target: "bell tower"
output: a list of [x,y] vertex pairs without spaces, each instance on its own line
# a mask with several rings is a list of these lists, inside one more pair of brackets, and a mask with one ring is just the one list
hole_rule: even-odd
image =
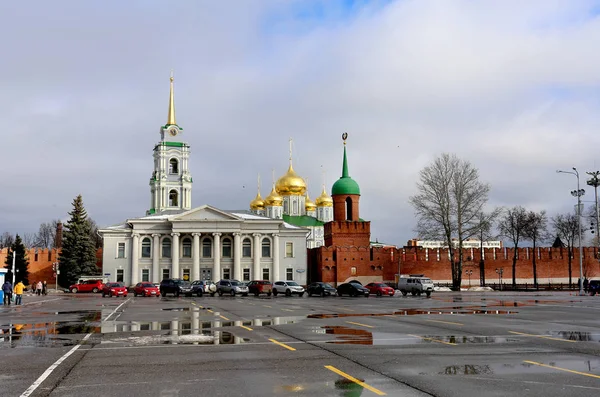
[[146,211],[148,215],[168,211],[179,211],[191,209],[192,176],[189,171],[189,164],[190,146],[181,139],[184,130],[176,123],[174,100],[174,78],[171,72],[170,83],[170,91],[167,123],[160,128],[160,142],[156,144],[153,151],[154,169],[149,183],[151,192],[150,210]]

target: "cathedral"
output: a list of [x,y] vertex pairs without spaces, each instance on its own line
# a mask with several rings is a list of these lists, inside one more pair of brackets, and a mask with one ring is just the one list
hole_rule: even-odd
[[[323,233],[322,222],[331,217],[331,199],[325,195],[320,198],[320,208],[305,197],[306,183],[294,173],[292,166],[265,201],[258,197],[253,210],[228,211],[208,205],[192,208],[192,192],[193,180],[190,169],[191,147],[183,140],[184,130],[175,120],[174,81],[171,75],[167,123],[160,127],[160,139],[153,149],[153,168],[150,179],[150,204],[145,216],[128,219],[123,223],[98,230],[103,238],[103,273],[108,280],[133,285],[141,281],[157,283],[166,278],[181,278],[185,280],[207,280],[234,279],[241,280],[264,279],[274,281],[293,280],[304,286],[307,282],[307,238],[309,233],[314,235],[315,227],[321,225],[320,237]],[[316,218],[318,208],[321,212],[320,218]]]

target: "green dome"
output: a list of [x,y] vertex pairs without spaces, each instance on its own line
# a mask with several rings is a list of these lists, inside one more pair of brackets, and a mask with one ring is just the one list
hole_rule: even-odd
[[332,189],[332,195],[360,195],[360,189],[358,183],[350,177],[342,177],[333,184]]
[[333,184],[332,189],[332,195],[360,195],[360,189],[358,183],[349,176],[347,159],[345,141],[344,142],[344,152],[342,172],[342,176]]

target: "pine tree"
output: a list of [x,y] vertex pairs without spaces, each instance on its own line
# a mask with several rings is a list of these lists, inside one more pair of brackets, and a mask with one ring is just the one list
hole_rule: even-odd
[[12,271],[13,253],[15,256],[15,283],[22,281],[25,285],[29,285],[28,275],[29,277],[28,268],[29,263],[26,249],[20,236],[17,234],[15,239],[11,246],[11,250],[7,256],[5,263],[5,268],[9,269],[6,279],[12,282]]
[[59,276],[58,280],[60,285],[68,286],[76,282],[78,277],[82,275],[95,275],[99,274],[99,270],[96,265],[96,250],[95,245],[91,238],[90,231],[90,223],[87,218],[87,213],[83,205],[82,195],[78,195],[73,201],[73,209],[69,214],[71,217],[65,226],[65,230],[63,234],[62,250],[59,256]]

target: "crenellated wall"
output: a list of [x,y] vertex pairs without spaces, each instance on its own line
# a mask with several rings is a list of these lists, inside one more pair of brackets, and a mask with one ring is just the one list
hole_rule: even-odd
[[325,246],[340,246],[344,247],[355,246],[363,246],[368,247],[370,240],[370,222],[366,221],[334,221],[324,224],[324,234]]

